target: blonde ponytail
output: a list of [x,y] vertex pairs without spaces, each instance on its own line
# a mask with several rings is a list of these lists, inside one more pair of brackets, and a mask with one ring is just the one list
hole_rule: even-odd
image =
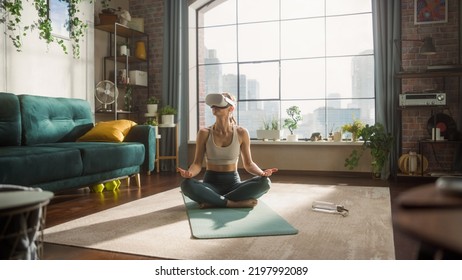
[[[229,93],[228,92],[224,92],[223,94],[222,92],[222,95],[228,98],[229,98],[237,103],[237,101],[235,97]],[[231,111],[229,118],[230,123],[234,125],[237,125],[237,122],[233,115],[233,114]],[[236,109],[238,108],[233,108]]]

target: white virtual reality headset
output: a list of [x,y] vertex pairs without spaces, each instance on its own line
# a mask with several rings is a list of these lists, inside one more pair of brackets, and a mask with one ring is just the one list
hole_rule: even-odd
[[230,106],[236,107],[236,102],[229,98],[221,94],[217,93],[211,93],[213,94],[208,94],[205,99],[206,104],[211,107],[217,107],[224,108]]

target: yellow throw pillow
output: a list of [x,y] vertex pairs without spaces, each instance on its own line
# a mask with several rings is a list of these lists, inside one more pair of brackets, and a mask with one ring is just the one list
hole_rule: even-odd
[[89,131],[77,140],[83,142],[123,142],[124,138],[129,132],[131,128],[137,124],[133,121],[127,120],[115,120],[113,121],[99,122]]

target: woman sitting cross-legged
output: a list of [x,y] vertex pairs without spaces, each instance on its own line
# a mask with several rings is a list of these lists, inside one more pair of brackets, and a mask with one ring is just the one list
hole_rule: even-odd
[[[216,207],[245,208],[251,208],[257,205],[257,199],[270,190],[271,181],[268,177],[278,170],[277,168],[262,170],[252,160],[250,148],[250,138],[247,129],[237,125],[233,115],[236,105],[235,98],[226,92],[222,94],[210,94],[206,96],[206,104],[210,106],[216,119],[215,123],[210,127],[200,129],[197,135],[195,157],[193,162],[187,170],[178,167],[178,171],[185,179],[180,186],[184,195],[197,202],[201,208]],[[246,171],[256,176],[250,179],[242,181],[237,170],[239,156],[241,156],[243,165]],[[204,155],[206,160],[206,170],[202,181],[193,178],[201,172]]]

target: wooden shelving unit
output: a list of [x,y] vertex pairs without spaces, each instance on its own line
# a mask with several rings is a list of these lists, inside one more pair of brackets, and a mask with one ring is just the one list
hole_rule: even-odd
[[[113,23],[115,24],[97,25],[96,24],[95,29],[107,32],[110,34],[108,41],[109,53],[111,54],[103,59],[103,70],[105,79],[113,81],[116,85],[120,96],[124,96],[128,85],[123,83],[118,83],[118,70],[125,70],[125,74],[128,79],[130,70],[142,70],[147,72],[148,78],[147,86],[134,85],[133,82],[129,84],[135,89],[141,89],[146,90],[146,95],[149,96],[149,59],[144,60],[136,57],[135,55],[135,42],[141,40],[145,42],[146,48],[146,52],[149,53],[149,38],[148,34],[139,31],[128,27],[119,23]],[[123,107],[118,104],[117,100],[111,108],[111,113],[99,112],[105,120],[108,118],[108,114],[113,114],[113,119],[119,119],[119,117],[133,119],[135,112],[131,111],[123,110]],[[130,55],[120,55],[118,52],[118,48],[121,42],[129,45]],[[113,75],[108,73],[110,69],[114,71]],[[95,104],[100,104],[97,100]]]

